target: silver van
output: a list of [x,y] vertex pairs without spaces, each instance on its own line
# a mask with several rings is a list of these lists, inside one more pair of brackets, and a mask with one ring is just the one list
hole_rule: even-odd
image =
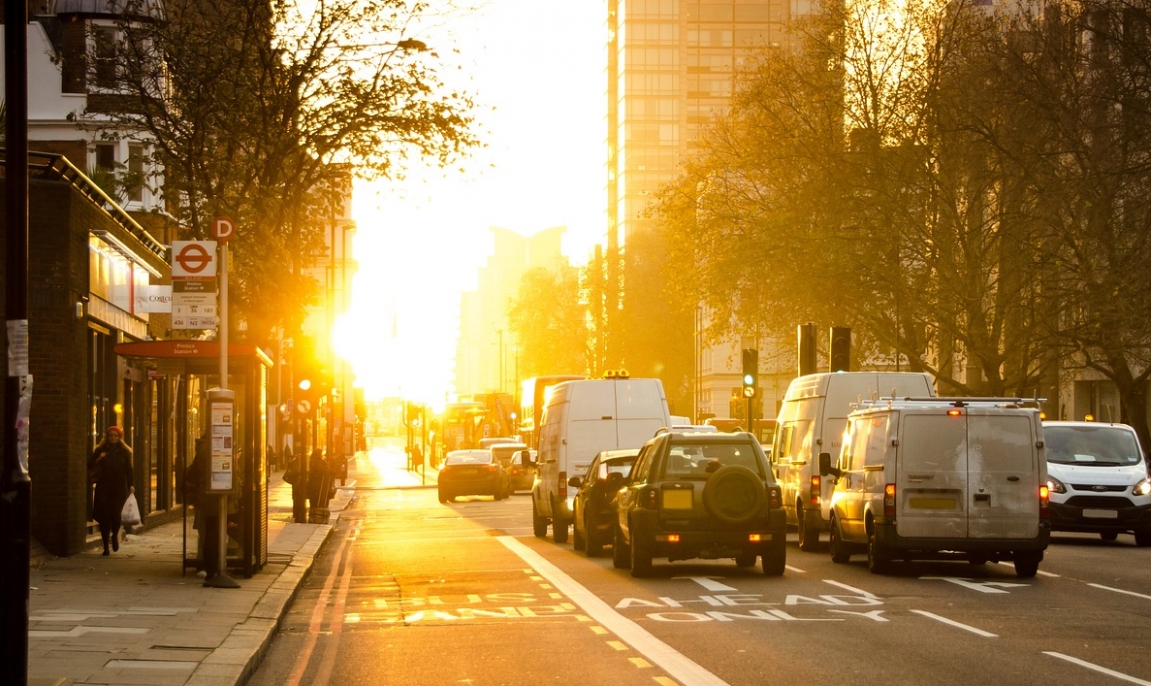
[[962,558],[974,564],[1005,560],[1014,561],[1017,577],[1034,577],[1050,538],[1050,519],[1043,431],[1038,410],[1020,399],[906,398],[873,401],[851,413],[837,464],[832,467],[832,456],[824,451],[819,457],[820,473],[835,480],[831,501],[830,552],[833,562],[846,563],[854,553],[866,553],[871,571],[884,574],[894,560]]

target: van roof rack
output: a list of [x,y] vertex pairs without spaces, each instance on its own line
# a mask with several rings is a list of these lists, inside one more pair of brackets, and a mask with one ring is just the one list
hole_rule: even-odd
[[957,407],[963,407],[975,404],[1021,407],[1026,406],[1039,406],[1047,400],[1043,398],[995,397],[928,396],[914,396],[896,397],[892,396],[863,400],[855,405],[859,407],[874,407],[882,404],[903,403],[943,404]]

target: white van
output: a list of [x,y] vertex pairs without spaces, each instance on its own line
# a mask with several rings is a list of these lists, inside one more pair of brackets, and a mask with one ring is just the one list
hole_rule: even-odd
[[1088,422],[1051,421],[1044,424],[1052,529],[1058,531],[1097,533],[1105,540],[1114,541],[1120,533],[1132,533],[1138,547],[1151,546],[1151,482],[1145,457],[1135,430],[1130,425]]
[[828,530],[831,484],[822,480],[818,470],[818,456],[822,451],[838,455],[847,417],[857,403],[879,397],[923,397],[935,395],[931,377],[926,373],[903,372],[836,372],[805,375],[792,380],[785,395],[777,420],[771,458],[782,489],[788,523],[797,526],[800,549],[810,551],[818,547],[820,532]]
[[605,450],[639,448],[661,428],[672,425],[662,381],[652,378],[631,378],[614,374],[610,378],[566,381],[551,387],[543,413],[539,437],[537,478],[532,490],[533,510],[533,533],[540,538],[545,537],[550,522],[556,543],[567,541],[575,489],[568,490],[569,476],[584,474],[597,454]]
[[1038,409],[1014,398],[909,398],[874,401],[851,413],[836,467],[831,466],[832,455],[822,451],[819,457],[820,473],[833,483],[829,548],[833,562],[846,563],[854,552],[865,552],[872,572],[885,573],[893,560],[962,558],[974,564],[1012,559],[1018,577],[1034,577],[1050,538],[1044,435]]

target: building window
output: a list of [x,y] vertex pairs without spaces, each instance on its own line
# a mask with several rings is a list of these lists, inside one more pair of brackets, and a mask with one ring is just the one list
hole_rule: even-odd
[[116,146],[111,143],[97,143],[95,146],[95,163],[96,169],[114,172],[116,167]]
[[94,37],[95,77],[95,85],[102,88],[110,88],[116,86],[117,39],[115,27],[106,26],[96,26],[93,31]]
[[143,145],[133,144],[129,146],[129,151],[127,175],[125,179],[125,185],[129,200],[135,202],[142,202],[144,189],[144,163],[145,149]]

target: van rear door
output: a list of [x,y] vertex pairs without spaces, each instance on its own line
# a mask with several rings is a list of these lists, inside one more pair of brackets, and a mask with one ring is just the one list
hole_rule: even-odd
[[1034,419],[1024,412],[1004,412],[1001,408],[968,406],[949,416],[947,407],[919,412],[905,412],[902,420],[897,481],[897,532],[905,537],[958,538],[1008,538],[1031,539],[1039,535],[1039,480]]
[[1040,503],[1038,491],[1041,477],[1036,432],[1037,418],[1020,411],[1006,412],[976,406],[968,408],[968,430],[970,490],[968,529],[970,538],[1011,538],[1030,539],[1039,536]]
[[968,468],[967,424],[965,415],[948,416],[946,406],[931,410],[902,413],[896,482],[897,492],[896,530],[900,536],[911,538],[966,538],[968,534],[967,514]]

